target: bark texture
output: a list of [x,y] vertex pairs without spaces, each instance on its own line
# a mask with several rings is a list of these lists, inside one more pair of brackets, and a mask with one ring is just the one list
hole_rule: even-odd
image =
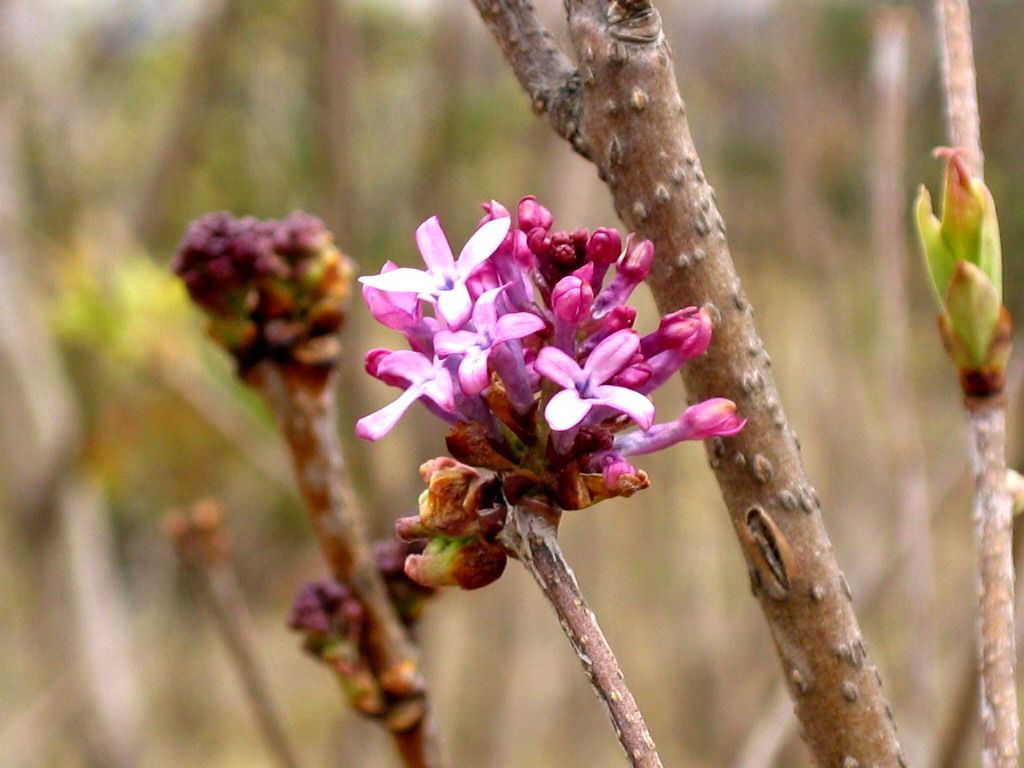
[[[690,305],[707,307],[716,324],[709,352],[682,368],[688,395],[695,401],[718,396],[732,398],[750,423],[738,437],[708,440],[709,459],[749,566],[752,587],[767,620],[806,739],[819,765],[832,768],[905,766],[877,670],[870,662],[851,604],[850,588],[836,561],[822,522],[818,497],[801,463],[797,438],[787,423],[771,373],[771,360],[759,336],[729,252],[723,221],[693,143],[658,13],[646,0],[571,0],[568,5],[570,35],[579,64],[578,71],[551,50],[550,37],[539,30],[528,2],[474,0],[534,103],[581,154],[592,160],[612,193],[618,213],[629,227],[655,243],[657,256],[649,283],[662,314]],[[544,47],[532,58],[529,49],[534,42]]]

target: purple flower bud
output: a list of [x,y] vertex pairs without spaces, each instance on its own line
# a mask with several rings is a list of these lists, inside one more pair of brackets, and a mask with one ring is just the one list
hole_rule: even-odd
[[556,317],[565,322],[577,324],[588,317],[594,298],[593,290],[588,279],[575,275],[569,275],[558,282],[553,289],[551,296],[551,305]]
[[615,263],[622,253],[622,241],[619,232],[614,229],[598,228],[591,236],[587,244],[587,257],[598,266],[608,266]]
[[551,237],[546,229],[538,227],[528,232],[526,242],[529,249],[538,256],[546,255],[552,246],[552,242]]
[[607,459],[603,464],[602,472],[605,485],[609,488],[614,488],[623,476],[633,476],[637,474],[637,469],[624,458],[615,454],[610,454]]
[[712,331],[712,322],[706,310],[689,307],[666,315],[660,321],[658,331],[642,338],[641,349],[647,358],[669,350],[675,351],[687,359],[698,356],[705,351],[710,342]]
[[483,224],[489,221],[501,218],[509,218],[510,214],[507,208],[497,201],[492,200],[480,205],[485,210],[486,214],[478,226]]
[[620,260],[617,265],[617,272],[626,278],[637,283],[641,282],[646,279],[650,272],[654,257],[654,245],[648,240],[642,240],[631,248]]
[[300,588],[296,595],[287,620],[288,627],[323,640],[346,634],[345,624],[350,620],[359,621],[362,615],[362,608],[346,587],[338,582],[329,580],[307,581]]
[[652,370],[650,365],[644,362],[640,362],[626,368],[611,380],[612,385],[619,386],[639,391],[643,391],[643,387],[652,378]]
[[527,196],[520,201],[517,208],[517,217],[519,228],[526,233],[538,227],[546,232],[550,229],[554,219],[548,209],[538,203],[535,197]]
[[645,431],[615,437],[612,450],[623,456],[640,455],[663,449],[685,440],[700,440],[717,436],[728,437],[737,434],[746,425],[746,420],[739,417],[736,412],[736,405],[730,400],[723,398],[712,398],[687,408],[681,417],[675,421],[654,425]]
[[303,259],[316,255],[330,244],[331,236],[320,219],[300,211],[295,211],[282,221],[274,223],[271,229],[274,251],[294,264]]

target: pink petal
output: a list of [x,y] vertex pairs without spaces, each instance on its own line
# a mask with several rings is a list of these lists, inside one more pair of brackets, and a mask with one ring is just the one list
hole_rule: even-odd
[[429,268],[445,272],[449,271],[455,262],[449,243],[435,215],[422,223],[416,230],[416,241],[423,260]]
[[488,355],[486,351],[475,350],[466,354],[459,366],[458,373],[459,381],[462,389],[466,394],[473,395],[481,393],[490,383],[490,377],[488,373]]
[[464,284],[458,283],[450,290],[444,291],[438,294],[437,305],[439,313],[450,329],[460,329],[469,318],[472,310],[472,301],[467,288]]
[[477,266],[492,255],[504,240],[511,226],[511,220],[508,216],[489,221],[480,226],[469,239],[464,247],[456,264],[459,276],[466,277]]
[[454,396],[454,383],[450,372],[445,368],[438,368],[433,379],[424,383],[422,387],[422,396],[428,398],[445,411],[449,413],[455,412],[456,408]]
[[381,409],[358,420],[355,431],[359,437],[373,441],[377,440],[389,433],[408,409],[418,396],[418,391],[410,389],[404,392],[394,401]]
[[520,312],[505,315],[499,318],[493,327],[492,336],[494,345],[502,342],[514,339],[520,339],[533,333],[543,330],[546,326],[546,322],[538,316],[528,312]]
[[497,320],[497,313],[496,304],[498,296],[506,289],[508,285],[503,285],[486,291],[480,295],[473,306],[472,315],[475,328],[479,332],[491,329]]
[[434,337],[433,341],[435,354],[442,359],[454,354],[463,354],[475,346],[478,338],[476,334],[470,331],[458,331],[440,330]]
[[638,334],[630,329],[622,329],[610,335],[599,343],[590,354],[584,364],[583,369],[590,374],[593,383],[602,383],[610,379],[630,363],[640,346],[640,340]]
[[595,388],[592,400],[594,405],[602,405],[613,408],[627,414],[644,430],[650,429],[653,424],[655,416],[655,408],[652,402],[645,396],[633,390],[611,385],[603,385]]
[[382,274],[360,277],[359,281],[364,285],[384,291],[400,293],[436,293],[438,289],[437,280],[425,271],[411,268],[398,268]]
[[562,351],[554,347],[543,347],[538,354],[534,364],[535,371],[567,389],[575,389],[577,381],[581,381],[585,376],[584,372],[574,360]]
[[576,427],[586,416],[592,408],[591,402],[581,399],[574,389],[564,389],[552,397],[545,408],[545,418],[552,429],[556,431],[565,431]]
[[423,354],[409,350],[399,350],[393,352],[381,361],[377,370],[378,379],[384,376],[395,376],[403,378],[411,382],[417,382],[427,378],[432,378],[434,374],[434,363]]

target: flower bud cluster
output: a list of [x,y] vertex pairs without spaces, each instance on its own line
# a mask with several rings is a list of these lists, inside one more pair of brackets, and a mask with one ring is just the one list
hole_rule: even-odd
[[332,362],[340,350],[337,335],[344,319],[344,306],[350,292],[352,263],[332,245],[332,237],[319,219],[299,211],[280,221],[262,221],[249,217],[239,219],[224,211],[205,215],[191,224],[179,246],[173,264],[174,271],[181,276],[193,300],[209,315],[209,333],[232,353],[244,369],[265,358],[290,359],[313,364]]
[[[430,484],[418,523],[401,521],[402,538],[429,538],[425,556],[407,561],[409,575],[431,585],[463,583],[455,574],[460,565],[477,557],[500,573],[487,528],[500,518],[501,504],[530,495],[547,498],[563,509],[580,509],[612,496],[628,496],[648,485],[648,476],[628,459],[682,441],[734,435],[744,426],[731,400],[714,399],[693,405],[675,420],[656,424],[651,392],[674,375],[687,360],[703,353],[710,342],[713,322],[705,311],[691,306],[664,316],[655,331],[643,335],[633,328],[637,312],[625,302],[648,276],[654,260],[654,244],[609,229],[554,231],[551,213],[530,196],[519,202],[515,219],[496,201],[483,205],[487,213],[456,259],[436,217],[427,220],[417,229],[416,238],[426,269],[399,267],[389,261],[378,275],[362,277],[363,295],[375,319],[406,337],[408,350],[371,349],[364,361],[369,374],[404,391],[394,402],[359,421],[356,434],[375,441],[389,432],[414,401],[419,401],[451,427],[446,444],[459,466],[425,465],[424,477]],[[457,534],[446,529],[452,516],[459,520]],[[482,488],[498,487],[492,503]]]

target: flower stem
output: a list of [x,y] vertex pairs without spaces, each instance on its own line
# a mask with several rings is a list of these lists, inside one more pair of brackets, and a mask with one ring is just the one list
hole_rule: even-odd
[[349,481],[337,431],[336,372],[335,368],[264,361],[245,372],[245,379],[261,393],[273,411],[291,450],[296,478],[314,528],[334,577],[353,591],[366,610],[368,629],[364,650],[369,665],[390,702],[384,719],[407,768],[443,768],[447,763],[432,716],[428,710],[424,684],[419,673],[416,650],[391,603],[365,531],[365,525]]
[[1006,485],[1005,442],[1005,408],[1003,404],[969,403],[975,478],[975,526],[979,557],[979,600],[978,633],[981,679],[981,709],[983,733],[983,768],[1016,768],[1019,751],[1018,743],[1019,721],[1017,709],[1015,674],[1016,657],[1014,623],[1014,571],[1012,555],[1012,504]]
[[553,608],[597,695],[606,707],[617,736],[633,768],[661,768],[662,764],[638,706],[625,681],[617,660],[581,592],[572,570],[564,558],[557,536],[558,510],[534,499],[528,499],[510,507],[505,528],[500,537],[502,545],[530,571]]

